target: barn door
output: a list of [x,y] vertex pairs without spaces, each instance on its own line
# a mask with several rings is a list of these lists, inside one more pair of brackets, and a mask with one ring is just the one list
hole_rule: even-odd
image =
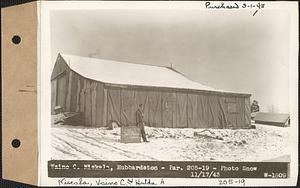
[[167,127],[171,128],[176,126],[176,95],[175,93],[171,93],[167,92],[162,94],[162,113],[163,127]]

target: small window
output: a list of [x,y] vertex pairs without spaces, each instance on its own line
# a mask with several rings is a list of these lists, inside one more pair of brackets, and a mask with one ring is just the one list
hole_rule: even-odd
[[236,103],[230,102],[228,104],[228,112],[231,113],[236,113],[237,112]]

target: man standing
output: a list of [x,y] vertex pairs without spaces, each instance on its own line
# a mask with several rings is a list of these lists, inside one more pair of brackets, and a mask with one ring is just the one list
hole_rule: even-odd
[[251,105],[251,118],[253,121],[256,115],[259,111],[259,107],[258,102],[257,100],[253,100],[253,103]]
[[149,142],[146,138],[145,130],[144,125],[143,119],[144,117],[143,108],[143,104],[139,104],[138,110],[136,112],[136,123],[139,128],[140,128],[142,136],[143,141],[145,142]]
[[251,106],[251,112],[259,112],[259,108],[258,101],[254,100],[253,101],[253,102]]

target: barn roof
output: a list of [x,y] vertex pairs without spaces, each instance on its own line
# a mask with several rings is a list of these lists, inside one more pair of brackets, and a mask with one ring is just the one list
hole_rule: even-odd
[[255,122],[258,123],[275,124],[284,124],[290,119],[290,115],[289,114],[273,113],[260,112],[256,114],[255,118]]
[[[72,70],[76,72],[82,76],[87,78],[105,83],[125,85],[146,86],[176,88],[199,90],[213,91],[222,92],[227,92],[222,90],[218,90],[200,83],[191,80],[187,78],[187,77],[171,68],[167,67],[150,65],[121,62],[109,60],[100,59],[64,54],[60,54],[70,68]],[[235,92],[229,92],[232,93],[239,93]]]

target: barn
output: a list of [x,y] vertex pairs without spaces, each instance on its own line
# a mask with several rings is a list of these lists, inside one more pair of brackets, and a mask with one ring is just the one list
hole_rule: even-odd
[[247,128],[250,124],[250,94],[223,91],[215,89],[193,81],[189,79],[184,75],[172,68],[167,67],[121,62],[62,54],[58,54],[51,76],[51,112],[54,113],[54,109],[59,106],[66,112],[77,112],[81,114],[85,126],[105,126],[112,121],[116,121],[123,126],[135,125],[135,112],[139,104],[144,104],[144,119],[147,126],[157,127],[180,128]]

